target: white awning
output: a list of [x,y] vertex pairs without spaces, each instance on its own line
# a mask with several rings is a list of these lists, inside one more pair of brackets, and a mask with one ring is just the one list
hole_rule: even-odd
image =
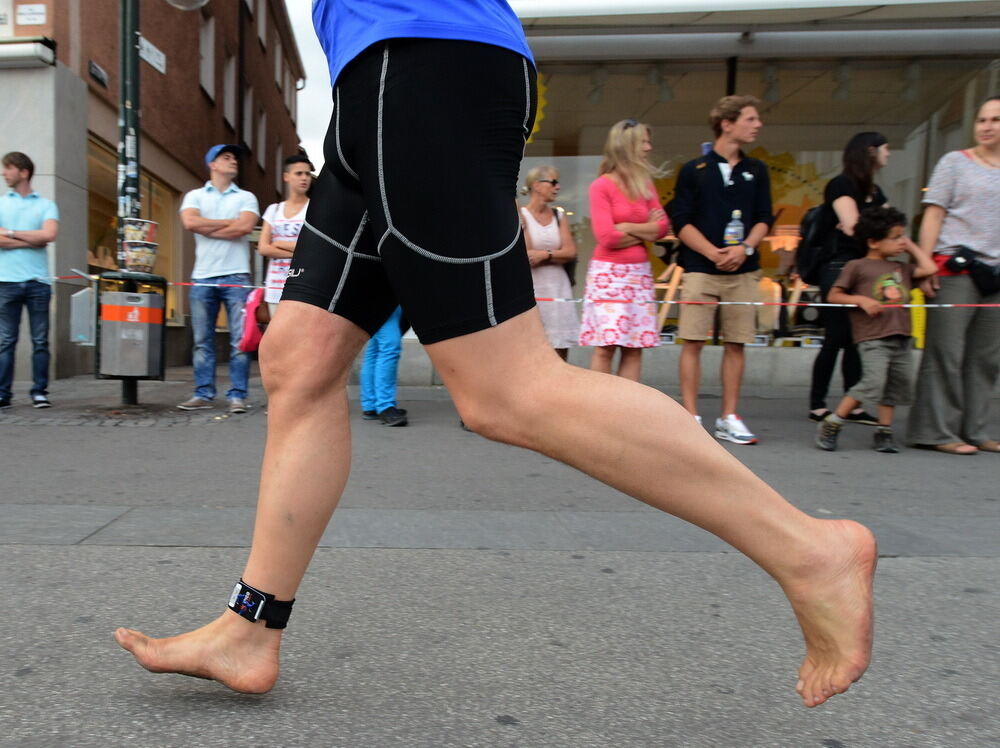
[[[826,20],[835,17],[864,18],[865,14],[877,19],[924,17],[928,15],[1000,15],[1000,4],[994,0],[884,0],[874,3],[869,0],[732,0],[590,0],[509,0],[517,15],[523,19],[561,18],[595,16],[614,17],[641,15],[665,16],[680,14],[691,14],[702,18],[714,15],[766,11],[773,13],[777,22],[779,14],[788,14],[790,20],[801,22]],[[716,17],[713,22],[724,20]]]
[[756,58],[938,56],[993,56],[1000,52],[1000,0],[884,0],[876,4],[866,0],[598,0],[510,0],[525,27],[533,52],[540,61],[634,60],[729,57]]

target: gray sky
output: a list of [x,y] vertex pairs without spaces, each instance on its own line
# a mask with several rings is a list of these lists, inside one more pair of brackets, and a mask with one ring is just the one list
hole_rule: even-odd
[[305,88],[298,93],[298,115],[297,130],[303,146],[318,170],[324,162],[322,145],[332,109],[330,80],[325,56],[314,33],[311,17],[311,0],[285,0],[286,5],[307,76]]

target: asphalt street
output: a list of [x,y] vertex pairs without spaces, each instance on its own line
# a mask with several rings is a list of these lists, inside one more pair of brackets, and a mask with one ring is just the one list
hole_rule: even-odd
[[[849,427],[834,454],[814,449],[802,389],[751,389],[740,408],[762,441],[754,447],[726,447],[806,512],[818,517],[852,517],[868,523],[879,537],[876,644],[872,669],[849,693],[814,711],[801,708],[793,689],[802,647],[794,620],[777,586],[754,565],[713,536],[647,507],[549,459],[464,432],[445,390],[428,386],[400,390],[412,424],[393,429],[353,416],[355,470],[301,589],[283,649],[283,676],[270,695],[244,697],[211,682],[144,672],[110,637],[123,624],[161,637],[199,626],[221,611],[246,558],[266,423],[259,380],[253,379],[255,409],[232,417],[220,410],[186,414],[172,407],[190,393],[185,370],[171,370],[168,382],[140,383],[141,407],[120,407],[118,383],[80,377],[53,384],[54,409],[37,411],[23,403],[0,413],[0,563],[6,625],[0,629],[0,746],[332,746],[347,748],[613,748],[749,746],[851,748],[864,746],[974,748],[1000,744],[996,689],[1000,676],[1000,454],[959,457],[908,449],[897,455],[874,454],[868,427]],[[714,418],[718,397],[704,397],[705,420]],[[1000,401],[992,419],[1000,435]]]

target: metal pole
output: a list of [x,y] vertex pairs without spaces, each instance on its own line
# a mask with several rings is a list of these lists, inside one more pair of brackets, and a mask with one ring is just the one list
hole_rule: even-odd
[[[139,137],[140,133],[139,116],[139,0],[120,0],[120,92],[118,166],[118,267],[124,270],[124,218],[139,218],[141,208],[139,179]],[[122,383],[122,405],[135,405],[138,401],[137,378],[123,378]]]

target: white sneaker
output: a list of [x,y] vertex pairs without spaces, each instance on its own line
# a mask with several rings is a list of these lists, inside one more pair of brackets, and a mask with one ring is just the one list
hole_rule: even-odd
[[722,418],[717,419],[715,426],[715,437],[719,439],[726,440],[738,444],[754,444],[758,441],[755,435],[749,431],[742,419],[737,414],[730,414]]

